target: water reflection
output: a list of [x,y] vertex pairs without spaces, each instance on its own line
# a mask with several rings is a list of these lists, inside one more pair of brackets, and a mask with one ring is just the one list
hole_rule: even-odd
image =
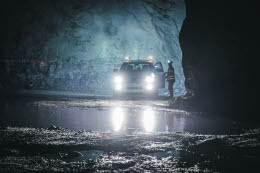
[[[230,130],[236,130],[237,126],[234,126],[233,121],[225,118],[214,118],[202,116],[184,115],[179,115],[175,112],[170,112],[160,111],[153,108],[149,109],[136,110],[131,107],[116,106],[111,109],[102,109],[92,108],[84,109],[76,107],[55,108],[49,107],[31,107],[31,105],[20,105],[8,103],[0,105],[0,126],[17,126],[28,127],[28,126],[37,128],[40,127],[47,128],[53,125],[74,130],[110,131],[135,130],[139,131],[139,130],[147,132],[181,132],[204,133],[206,134],[219,132],[223,133],[223,129],[230,133]],[[245,128],[249,128],[249,125],[245,124],[240,124]]]
[[173,127],[174,121],[173,117],[175,116],[166,115],[166,119],[167,117],[166,122],[166,132],[170,132],[173,131],[174,125]]
[[122,128],[123,123],[124,119],[124,114],[122,108],[118,107],[113,110],[112,118],[113,130],[117,132],[118,131]]
[[171,115],[167,115],[166,113],[165,117],[166,115],[166,132],[182,132],[184,131],[185,123],[186,125],[185,118],[187,117],[180,117]]
[[150,109],[146,109],[145,111],[144,109],[143,116],[143,126],[146,132],[152,132],[154,129],[154,117],[155,119],[154,115],[154,111]]

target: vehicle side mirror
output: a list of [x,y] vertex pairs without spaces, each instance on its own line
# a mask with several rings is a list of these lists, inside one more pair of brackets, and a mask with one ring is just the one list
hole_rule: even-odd
[[118,69],[113,69],[113,72],[118,72]]

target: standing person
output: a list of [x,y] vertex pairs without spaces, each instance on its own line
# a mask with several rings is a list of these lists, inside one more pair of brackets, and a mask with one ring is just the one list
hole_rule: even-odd
[[173,62],[169,60],[168,63],[168,69],[166,77],[168,82],[168,89],[170,93],[170,98],[173,98],[173,85],[175,81],[175,76],[174,69],[172,65]]

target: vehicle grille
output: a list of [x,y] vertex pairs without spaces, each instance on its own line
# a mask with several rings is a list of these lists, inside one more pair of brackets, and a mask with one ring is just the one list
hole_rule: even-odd
[[132,90],[137,89],[142,89],[142,87],[127,87],[127,89],[134,89]]

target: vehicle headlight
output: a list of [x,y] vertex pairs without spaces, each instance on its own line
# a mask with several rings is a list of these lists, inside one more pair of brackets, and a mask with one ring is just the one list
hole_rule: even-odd
[[116,84],[115,87],[116,90],[118,91],[122,90],[122,85],[120,84]]
[[147,90],[153,90],[153,85],[152,84],[148,84],[146,87]]
[[153,75],[151,76],[147,76],[145,79],[145,80],[147,83],[151,83],[155,81],[153,80],[155,80]]
[[117,76],[114,78],[114,82],[118,84],[122,83],[123,79],[121,76]]

